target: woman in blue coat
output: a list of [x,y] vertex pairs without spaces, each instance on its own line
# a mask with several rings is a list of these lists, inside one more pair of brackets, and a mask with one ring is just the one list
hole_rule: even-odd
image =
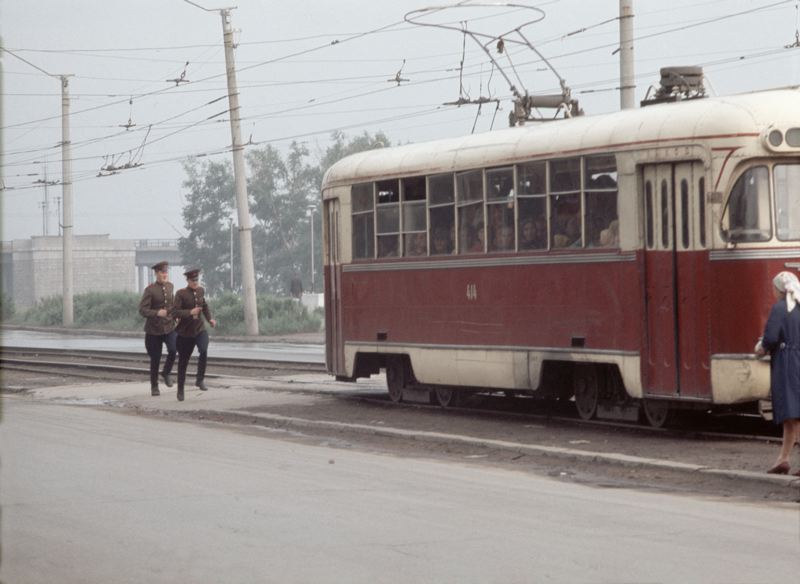
[[[776,302],[771,309],[762,339],[755,349],[758,355],[770,354],[771,392],[774,423],[783,425],[783,437],[781,450],[775,465],[766,472],[773,474],[788,474],[790,470],[790,457],[793,446],[800,437],[800,309],[798,305],[800,298],[800,282],[795,274],[788,272],[781,272],[773,280]],[[799,470],[794,475],[800,476]]]

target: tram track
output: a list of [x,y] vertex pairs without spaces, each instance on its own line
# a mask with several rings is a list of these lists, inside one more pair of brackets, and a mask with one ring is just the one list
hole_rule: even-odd
[[[574,414],[574,404],[551,403],[519,396],[511,398],[490,393],[480,393],[468,398],[466,405],[445,408],[449,415],[476,416],[489,420],[513,420],[523,422],[552,422],[574,426],[652,434],[660,434],[698,439],[754,440],[772,442],[780,440],[777,432],[769,435],[770,426],[762,421],[747,416],[696,416],[688,423],[668,428],[654,428],[629,422],[608,420],[583,420]],[[129,380],[145,378],[149,372],[149,363],[146,356],[135,353],[113,351],[73,350],[3,347],[0,351],[0,367],[4,370],[65,378]],[[210,356],[207,377],[213,379],[227,378],[236,379],[268,378],[276,375],[324,373],[326,368],[322,364],[284,361],[272,361]],[[442,410],[440,406],[417,401],[393,404],[386,393],[367,394],[346,392],[337,394],[339,398],[387,407],[396,407],[431,411]],[[293,386],[294,392],[331,396],[331,391]],[[193,374],[193,359],[189,373]]]

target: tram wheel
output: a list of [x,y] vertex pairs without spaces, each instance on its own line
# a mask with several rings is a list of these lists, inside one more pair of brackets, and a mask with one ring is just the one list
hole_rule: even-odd
[[455,407],[459,404],[460,399],[460,395],[458,391],[451,388],[443,388],[437,388],[431,391],[431,404],[441,406],[442,408]]
[[647,424],[655,428],[661,428],[670,425],[674,419],[675,415],[675,410],[670,406],[669,402],[662,400],[653,400],[643,399],[641,406],[641,416],[642,422]]
[[406,367],[401,357],[391,357],[387,359],[386,368],[386,373],[387,385],[389,396],[392,402],[399,403],[403,400],[403,390],[407,382]]
[[573,389],[577,411],[581,419],[590,420],[596,416],[599,399],[599,384],[597,371],[595,367],[590,365],[577,365],[574,370],[573,375]]

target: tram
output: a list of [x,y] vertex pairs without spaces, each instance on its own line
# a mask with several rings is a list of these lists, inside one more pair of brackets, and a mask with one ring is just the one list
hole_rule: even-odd
[[769,399],[769,364],[752,356],[772,302],[771,279],[779,270],[800,270],[800,88],[792,87],[725,97],[682,100],[604,115],[579,117],[509,128],[482,134],[364,152],[340,160],[327,171],[322,184],[327,368],[337,379],[353,381],[385,370],[390,398],[398,402],[410,391],[427,391],[436,404],[451,406],[469,392],[497,391],[573,401],[582,419],[637,411],[653,426],[663,425],[680,408],[755,409]]

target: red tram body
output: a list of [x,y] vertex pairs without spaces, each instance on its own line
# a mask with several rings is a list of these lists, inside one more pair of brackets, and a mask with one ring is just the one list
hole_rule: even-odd
[[751,355],[772,301],[770,279],[778,270],[800,270],[800,89],[788,88],[735,96],[662,104],[601,116],[566,119],[461,138],[370,151],[345,158],[330,168],[323,181],[327,369],[339,379],[354,380],[386,369],[390,395],[398,401],[409,388],[426,389],[445,406],[465,391],[495,390],[574,399],[582,417],[590,418],[603,409],[641,404],[650,422],[659,425],[674,408],[752,405],[769,398],[769,366]]

